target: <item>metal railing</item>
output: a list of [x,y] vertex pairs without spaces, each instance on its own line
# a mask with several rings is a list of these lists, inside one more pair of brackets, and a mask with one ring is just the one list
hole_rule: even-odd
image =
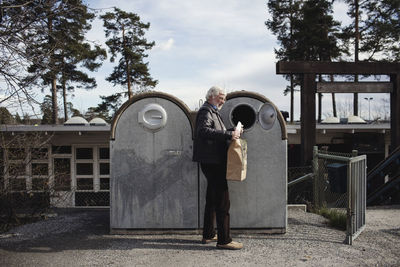
[[364,229],[366,224],[365,218],[366,204],[366,196],[367,174],[366,155],[357,156],[357,152],[355,151],[347,156],[343,154],[341,155],[335,154],[325,151],[318,151],[318,147],[314,147],[314,156],[313,160],[314,176],[314,203],[315,207],[323,207],[332,208],[340,212],[346,212],[346,236],[345,243],[351,244]]
[[304,204],[308,205],[312,204],[313,198],[313,183],[310,175],[313,171],[312,166],[303,166],[299,167],[288,167],[288,204]]

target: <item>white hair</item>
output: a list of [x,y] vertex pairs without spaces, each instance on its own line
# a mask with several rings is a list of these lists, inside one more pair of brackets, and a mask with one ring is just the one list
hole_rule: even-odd
[[206,95],[206,100],[208,100],[212,97],[218,96],[220,94],[224,94],[225,96],[225,90],[217,86],[212,86],[208,91]]

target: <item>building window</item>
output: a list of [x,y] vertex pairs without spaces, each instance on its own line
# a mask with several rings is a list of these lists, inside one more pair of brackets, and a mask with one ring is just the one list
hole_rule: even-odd
[[76,159],[93,159],[93,148],[76,148]]
[[109,164],[110,158],[110,152],[109,147],[100,147],[99,150],[99,154],[98,152],[99,157],[98,162],[99,160],[99,170],[100,186],[100,190],[109,190],[110,186],[110,162]]
[[8,188],[12,191],[27,191],[27,185],[26,181],[27,175],[26,169],[27,155],[24,148],[13,148],[9,148],[6,152],[5,150],[7,159],[5,167],[6,180],[8,181]]
[[91,163],[76,163],[76,174],[79,175],[93,175],[93,164]]
[[77,190],[83,190],[83,191],[87,190],[94,191],[94,175],[95,177],[94,168],[94,156],[93,158],[94,151],[93,147],[75,147],[75,162],[76,178],[76,182]]
[[77,181],[77,189],[80,190],[93,190],[93,178],[78,178]]
[[5,181],[4,177],[5,173],[5,165],[4,150],[0,148],[0,192],[4,192],[3,191],[5,187]]
[[54,158],[53,162],[54,170],[54,187],[56,191],[70,191],[71,189],[71,159],[69,158]]
[[110,158],[110,154],[109,149],[108,147],[100,147],[99,150],[99,159],[108,159]]
[[50,177],[49,168],[49,147],[43,147],[39,148],[31,148],[30,153],[31,157],[30,172],[30,176],[32,177],[31,186],[32,191],[48,191],[49,187],[49,175]]

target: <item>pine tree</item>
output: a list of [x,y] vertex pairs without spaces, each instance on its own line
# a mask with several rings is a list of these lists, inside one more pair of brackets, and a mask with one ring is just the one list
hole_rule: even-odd
[[355,34],[357,14],[357,5],[359,10],[359,20],[358,24],[359,31],[359,53],[363,55],[365,61],[385,61],[396,62],[400,60],[400,1],[396,0],[345,0],[349,6],[349,10],[348,14],[353,20],[352,24],[345,28],[345,31],[348,35],[349,41],[357,38],[356,32]]
[[43,100],[43,101],[40,106],[42,113],[42,117],[41,124],[51,124],[52,122],[52,99],[50,95],[46,95]]
[[149,42],[144,38],[145,31],[149,29],[150,24],[141,22],[140,17],[133,13],[127,13],[115,7],[113,12],[109,12],[101,16],[105,30],[105,34],[107,39],[106,44],[111,54],[110,62],[113,62],[118,59],[118,63],[114,68],[113,72],[105,79],[115,85],[119,84],[127,87],[128,98],[132,98],[134,90],[139,91],[155,87],[158,81],[152,79],[149,73],[148,63],[145,63],[144,60],[147,56],[144,51],[151,49],[155,44],[154,42]]
[[[383,61],[396,62],[400,60],[400,1],[396,0],[343,0],[348,4],[349,8],[348,14],[353,20],[351,24],[344,28],[348,42],[354,42],[354,61],[359,62],[359,54],[363,56],[364,60],[369,61]],[[354,92],[353,109],[353,114],[358,116],[358,94]],[[358,83],[358,76],[356,75],[353,80]]]
[[121,93],[116,93],[109,96],[101,96],[99,97],[103,100],[102,101],[97,107],[93,108],[94,112],[100,117],[104,119],[109,122],[110,122],[115,113],[119,108],[121,105]]
[[57,123],[58,117],[58,113],[57,92],[59,88],[63,89],[64,106],[66,106],[66,93],[67,89],[73,90],[72,83],[77,83],[89,89],[95,87],[95,80],[76,67],[80,63],[90,70],[96,69],[101,63],[95,61],[99,58],[101,59],[105,57],[105,51],[96,46],[92,49],[88,43],[84,43],[84,35],[91,27],[88,22],[94,18],[94,14],[88,12],[87,7],[83,4],[82,0],[51,0],[37,3],[36,14],[38,18],[37,22],[42,26],[40,31],[27,34],[27,38],[36,41],[28,47],[27,52],[34,58],[41,58],[45,57],[45,61],[41,60],[36,60],[29,66],[29,72],[40,76],[44,85],[50,85],[52,100],[52,123]]
[[22,120],[18,112],[17,112],[15,116],[15,122],[18,124],[22,124]]
[[[340,57],[344,54],[348,53],[346,46],[340,46],[339,41],[342,36],[340,25],[340,23],[334,20],[332,14],[332,4],[330,1],[314,0],[306,0],[301,8],[301,20],[294,21],[293,27],[294,31],[293,38],[295,42],[291,57],[305,61],[331,61]],[[322,100],[322,94],[318,94],[318,121],[321,122]],[[334,114],[336,109],[335,97],[332,95],[332,103]],[[322,76],[320,75],[318,80],[322,81]]]
[[[338,43],[341,37],[340,23],[334,20],[332,15],[332,2],[324,0],[316,0],[298,1],[291,0],[287,1],[269,1],[268,6],[273,18],[265,24],[276,36],[281,46],[279,50],[274,49],[278,59],[290,61],[330,61],[338,58],[343,54],[347,54],[347,46],[340,47]],[[295,86],[299,84],[299,77],[291,81],[291,91],[293,91],[292,83]],[[319,114],[318,119],[321,120],[321,99],[322,95],[319,95]],[[334,111],[335,107],[334,96],[332,96]]]
[[0,124],[12,124],[14,123],[14,119],[10,112],[4,107],[0,107]]
[[[85,38],[84,34],[91,29],[91,25],[89,23],[94,17],[93,13],[88,12],[87,7],[83,5],[75,11],[71,13],[68,19],[64,19],[60,20],[60,25],[56,28],[60,28],[61,39],[65,34],[69,37],[63,45],[61,55],[59,58],[61,66],[60,69],[60,85],[58,86],[62,91],[64,111],[64,117],[65,121],[68,120],[67,101],[67,91],[74,91],[75,87],[79,88],[92,89],[96,87],[96,80],[78,68],[78,65],[92,71],[94,71],[99,68],[106,57],[106,51],[97,45],[94,45],[93,50],[89,43],[85,42]],[[62,29],[68,29],[67,32],[61,30]]]
[[[292,26],[297,19],[298,21],[300,14],[300,9],[302,1],[288,0],[270,0],[268,3],[268,8],[271,15],[271,19],[266,21],[266,25],[273,34],[277,36],[277,40],[280,45],[280,49],[274,49],[277,59],[284,61],[290,61],[295,59],[289,57],[294,45],[293,34],[293,30]],[[290,91],[290,122],[293,123],[294,113],[294,95],[295,87],[300,85],[299,77],[294,75],[288,75],[284,77],[291,82],[284,91],[284,95],[287,95]]]

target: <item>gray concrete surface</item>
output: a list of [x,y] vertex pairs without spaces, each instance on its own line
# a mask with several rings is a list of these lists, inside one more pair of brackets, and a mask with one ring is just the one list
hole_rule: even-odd
[[328,227],[325,219],[318,215],[290,209],[288,213],[288,226],[286,234],[267,235],[255,234],[244,234],[234,235],[234,239],[244,243],[244,249],[237,251],[216,250],[215,244],[201,245],[199,235],[109,235],[109,210],[77,210],[65,213],[59,212],[57,217],[16,228],[0,235],[0,266],[245,266],[400,266],[400,206],[384,208],[367,209],[367,228],[351,246],[343,244],[345,233]]

